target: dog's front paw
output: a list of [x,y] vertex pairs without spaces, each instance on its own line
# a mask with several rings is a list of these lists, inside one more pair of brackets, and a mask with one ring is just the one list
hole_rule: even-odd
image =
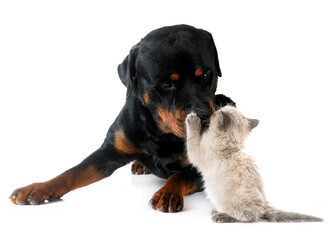
[[153,209],[158,210],[164,212],[178,212],[182,210],[183,209],[183,205],[184,199],[182,195],[178,193],[170,191],[170,190],[166,188],[161,189],[155,193],[149,202],[149,204]]
[[197,126],[199,125],[200,127],[201,121],[199,117],[198,117],[196,113],[192,112],[193,113],[188,114],[186,118],[186,125],[189,126]]
[[25,187],[16,189],[11,195],[10,198],[13,203],[19,205],[37,205],[42,203],[46,200],[51,201],[57,199],[61,197],[52,192],[49,187],[46,183],[35,183]]

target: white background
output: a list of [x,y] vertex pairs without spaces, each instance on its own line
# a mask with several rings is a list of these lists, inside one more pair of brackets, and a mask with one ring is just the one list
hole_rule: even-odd
[[[0,6],[0,140],[1,178],[0,203],[0,239],[123,239],[130,237],[137,239],[199,239],[203,238],[214,239],[331,239],[331,201],[331,121],[332,39],[331,34],[332,10],[327,1],[316,0],[312,1],[193,1],[70,1],[1,1]],[[212,224],[209,214],[211,207],[203,192],[186,197],[184,211],[176,214],[165,214],[152,210],[147,204],[150,198],[163,184],[164,180],[151,176],[131,176],[129,164],[114,173],[111,177],[89,186],[69,193],[60,202],[38,206],[16,206],[9,201],[8,197],[14,189],[34,182],[47,180],[77,164],[101,145],[109,127],[124,104],[126,91],[117,74],[117,66],[129,52],[130,48],[155,27],[184,23],[208,30],[212,33],[219,52],[220,65],[223,73],[217,92],[231,96],[240,110],[249,117],[261,119],[260,124],[248,139],[247,150],[256,160],[264,180],[267,197],[274,206],[281,209],[315,215],[324,218],[324,223],[279,224],[271,223],[239,224]]]

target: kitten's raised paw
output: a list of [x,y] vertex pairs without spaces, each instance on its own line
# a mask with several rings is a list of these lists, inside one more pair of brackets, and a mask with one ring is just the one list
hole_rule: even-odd
[[240,222],[234,218],[230,216],[225,213],[216,213],[216,214],[212,216],[212,221],[216,223],[229,223]]
[[186,122],[187,126],[190,125],[200,125],[201,120],[200,119],[197,115],[197,114],[193,112],[189,114],[188,114],[186,118]]

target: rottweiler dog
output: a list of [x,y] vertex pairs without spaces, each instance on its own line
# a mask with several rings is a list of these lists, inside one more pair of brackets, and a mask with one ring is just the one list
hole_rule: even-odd
[[106,137],[101,147],[76,166],[48,181],[32,184],[15,190],[10,197],[12,202],[20,205],[39,204],[45,201],[52,201],[75,189],[85,186],[109,176],[117,169],[133,161],[132,174],[143,174],[152,173],[159,177],[167,179],[163,187],[153,195],[149,203],[152,208],[165,212],[177,212],[183,210],[183,200],[184,196],[203,190],[203,185],[201,175],[187,160],[185,144],[185,118],[188,113],[195,111],[201,119],[208,119],[215,109],[228,104],[236,105],[231,99],[223,95],[215,95],[218,79],[221,75],[217,51],[212,36],[209,32],[186,25],[178,25],[161,28],[153,31],[146,35],[139,43],[132,47],[129,54],[118,67],[118,73],[121,80],[127,89],[127,93],[125,105],[116,119],[109,129]]

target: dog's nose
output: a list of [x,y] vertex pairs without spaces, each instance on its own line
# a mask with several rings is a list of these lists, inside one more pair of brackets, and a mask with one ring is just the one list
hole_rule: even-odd
[[183,110],[187,112],[188,113],[190,113],[193,109],[192,105],[188,105],[184,107]]

